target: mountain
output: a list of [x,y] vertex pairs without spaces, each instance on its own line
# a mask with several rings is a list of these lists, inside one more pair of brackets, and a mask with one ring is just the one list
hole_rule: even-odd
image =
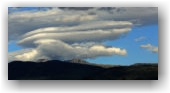
[[73,60],[67,61],[53,60],[49,60],[45,62],[37,62],[39,63],[29,61],[25,62],[21,61],[15,61],[8,63],[8,79],[11,80],[157,80],[158,78],[158,66],[157,64],[152,65],[152,64],[145,65],[141,64],[128,66],[111,66],[106,68],[105,66],[92,64],[82,60],[75,59]]

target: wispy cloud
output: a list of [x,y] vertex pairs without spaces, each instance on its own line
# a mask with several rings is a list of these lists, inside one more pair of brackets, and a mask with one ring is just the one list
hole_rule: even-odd
[[140,37],[139,37],[133,40],[137,42],[140,41],[145,40],[147,38],[143,36],[142,36]]
[[150,44],[146,44],[144,45],[140,45],[141,48],[147,49],[152,52],[154,53],[158,53],[158,47],[154,46]]

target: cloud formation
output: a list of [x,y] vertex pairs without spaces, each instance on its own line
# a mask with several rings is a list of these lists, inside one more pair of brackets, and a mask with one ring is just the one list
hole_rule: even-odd
[[21,51],[18,54],[18,51],[15,53],[8,55],[14,58],[8,58],[10,59],[17,60],[32,61],[43,58],[52,59],[66,60],[70,59],[79,58],[94,58],[100,56],[107,56],[116,55],[120,55],[122,56],[127,54],[126,50],[114,47],[104,47],[106,46],[93,43],[89,44],[87,43],[79,44],[74,44],[70,45],[61,41],[52,39],[41,39],[35,42],[39,44],[38,45],[36,48],[28,50],[29,49]]
[[158,47],[154,46],[150,44],[145,44],[147,45],[141,45],[140,47],[148,50],[154,53],[158,53]]
[[[58,8],[54,8],[44,11],[35,11],[31,10],[29,11],[25,11],[10,13],[8,17],[8,24],[9,40],[15,40],[19,39],[20,36],[30,31],[32,31],[36,29],[50,27],[68,27],[80,25],[85,24],[82,26],[86,27],[90,26],[88,24],[92,22],[95,24],[101,24],[101,25],[109,21],[127,21],[131,23],[135,26],[140,25],[148,25],[157,24],[158,22],[158,9],[155,7],[132,7],[134,8],[128,7],[102,7],[98,7],[96,8],[82,8],[85,10],[80,10],[82,9],[81,7],[79,12],[79,8],[70,8],[64,9]],[[103,23],[101,22],[98,23],[98,21],[107,21]]]
[[[10,52],[10,53],[8,53],[8,62],[14,61],[13,60],[24,60],[24,61],[29,61],[30,60],[30,61],[34,59],[34,57],[31,57],[31,58],[27,59],[28,58],[28,56],[32,56],[28,54],[31,54],[32,51],[34,51],[34,49],[28,48],[26,49],[19,50],[14,52]],[[25,55],[25,57],[21,57],[21,55]],[[29,53],[27,54],[27,53]],[[33,53],[34,54],[34,53]],[[27,56],[28,55],[28,56]]]
[[32,61],[36,60],[40,58],[55,59],[66,60],[76,58],[93,58],[101,56],[123,55],[127,55],[126,49],[122,49],[117,47],[107,47],[101,43],[107,40],[115,40],[121,38],[125,35],[126,36],[133,26],[142,25],[148,25],[153,24],[157,22],[157,8],[116,8],[111,8],[52,8],[48,10],[42,11],[33,11],[35,10],[27,11],[22,11],[10,13],[8,17],[8,34],[9,32],[8,40],[14,40],[18,42],[16,43],[25,49],[11,53],[10,52],[8,58],[11,62],[11,60],[22,60],[27,61],[31,60]]
[[[118,29],[102,30],[95,30],[79,31],[71,31],[71,32],[69,31],[57,32],[57,30],[52,31],[52,30],[49,32],[47,31],[43,33],[42,32],[31,35],[32,36],[25,37],[18,42],[19,45],[26,47],[34,47],[36,44],[37,40],[42,39],[51,39],[60,40],[67,43],[71,44],[73,43],[90,42],[88,41],[93,42],[100,42],[106,40],[112,40],[117,39],[121,37],[121,35],[126,34],[132,29],[128,28],[125,28],[123,29]],[[46,29],[48,29],[47,27]],[[34,33],[33,31],[32,33]]]

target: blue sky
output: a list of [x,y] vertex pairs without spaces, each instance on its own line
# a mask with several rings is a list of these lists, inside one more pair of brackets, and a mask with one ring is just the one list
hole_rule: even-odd
[[[153,14],[151,21],[153,21],[153,23],[147,20],[150,16],[151,14],[147,14],[149,15],[149,17],[148,17],[144,14],[143,18],[140,19],[141,18],[137,19],[139,17],[134,16],[135,20],[137,20],[143,21],[143,24],[139,23],[142,25],[140,26],[132,26],[131,31],[130,30],[126,36],[122,36],[116,39],[112,40],[106,40],[105,42],[101,42],[106,46],[109,46],[118,48],[126,50],[127,54],[122,56],[122,55],[113,54],[112,56],[95,56],[97,57],[90,59],[92,58],[86,59],[86,60],[93,63],[106,64],[124,65],[128,65],[136,63],[158,63],[158,51],[156,52],[152,52],[152,49],[158,48],[158,23],[154,23],[155,22],[156,22],[154,18],[155,16],[155,14]],[[21,21],[18,21],[18,24],[13,24],[13,20],[15,22],[16,20],[11,19],[14,17],[10,17],[12,18],[7,21],[12,24],[10,28],[9,32],[8,51],[9,55],[12,56],[9,54],[18,54],[15,52],[21,50],[25,49],[29,49],[29,47],[25,47],[26,44],[24,45],[25,46],[16,44],[19,40],[21,38],[18,38],[19,36],[24,35],[24,34],[29,32],[30,28],[31,30],[31,31],[35,29],[33,28],[31,29],[29,26],[27,29],[27,24],[28,26],[32,23],[29,24],[28,22],[22,23],[19,26],[19,22],[23,22],[24,19],[21,19]],[[17,9],[9,8],[9,10],[13,12],[13,14],[14,16],[16,11],[17,12],[28,11],[36,9],[33,7],[29,7],[25,8]],[[110,16],[109,12],[108,15],[103,15],[103,10],[102,12],[97,10],[97,12],[101,18],[104,18],[101,20],[106,20],[108,16],[109,18]],[[40,25],[36,25],[39,23],[37,22],[33,22],[37,24],[32,26],[30,27],[41,28],[46,27],[48,26]],[[60,12],[63,13],[64,17],[68,15],[66,12],[69,10],[61,10],[65,12]],[[16,26],[16,33],[14,29],[11,29],[13,25],[17,25]],[[18,34],[18,37],[12,37],[12,33],[13,35],[14,33]],[[77,10],[70,10],[72,11],[78,14],[83,12],[79,12],[77,13]],[[127,19],[129,22],[133,22],[128,20],[134,20],[132,16],[132,18],[127,18]],[[18,31],[20,30],[21,27],[21,31],[25,30],[23,31],[29,30],[26,32],[17,32]],[[124,20],[126,21],[126,18],[121,20],[118,15],[119,22],[120,21]],[[87,22],[82,22],[81,15],[80,17],[82,24],[86,23]],[[133,11],[127,9],[128,11],[133,13],[134,10],[132,9]],[[51,27],[54,25],[51,22],[52,25],[48,24],[50,28]],[[137,41],[134,40],[138,38],[143,38]],[[21,25],[26,26],[25,28],[23,27],[22,29]],[[140,24],[135,22],[132,24]],[[147,47],[149,46],[146,47],[147,44],[151,46]],[[142,49],[142,44],[145,47],[143,48]],[[26,17],[24,18],[29,18],[30,16]],[[17,55],[11,55],[15,57]],[[32,20],[34,17],[34,15],[32,15],[33,16]],[[146,11],[146,13],[150,13],[148,12]],[[95,19],[95,21],[97,20],[99,19]],[[64,23],[64,25],[66,24],[68,23]],[[148,26],[147,21],[149,24]],[[23,55],[25,56],[24,52]],[[62,17],[63,16],[59,17],[62,18]],[[145,20],[144,18],[146,18],[146,20]],[[28,44],[30,42],[29,40]],[[146,10],[141,10],[144,11]],[[45,17],[46,18],[49,16]],[[106,54],[109,55],[111,54]],[[18,29],[17,28],[18,25]]]
[[[152,25],[150,26],[134,27],[130,33],[125,37],[114,41],[112,41],[104,42],[108,45],[115,46],[123,46],[128,51],[128,55],[126,56],[119,56],[115,55],[111,57],[101,57],[94,59],[88,59],[88,61],[96,63],[100,63],[102,64],[104,62],[108,64],[126,65],[128,65],[136,63],[158,63],[158,55],[157,53],[153,53],[147,50],[141,49],[140,46],[141,44],[145,44],[150,43],[154,45],[154,46],[158,46],[158,25]],[[145,38],[147,39],[136,42],[135,39],[142,36],[147,37]]]

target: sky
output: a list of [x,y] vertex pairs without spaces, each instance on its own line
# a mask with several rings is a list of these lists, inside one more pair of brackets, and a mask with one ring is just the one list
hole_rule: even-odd
[[44,58],[51,60],[53,59],[62,60],[68,60],[76,58],[81,59],[87,60],[89,62],[101,64],[129,65],[137,63],[158,63],[158,7],[93,7],[67,7],[57,8],[59,7],[51,8],[23,7],[17,8],[13,7],[9,7],[8,10],[8,61],[9,62],[16,60],[29,61],[35,61],[39,59]]

